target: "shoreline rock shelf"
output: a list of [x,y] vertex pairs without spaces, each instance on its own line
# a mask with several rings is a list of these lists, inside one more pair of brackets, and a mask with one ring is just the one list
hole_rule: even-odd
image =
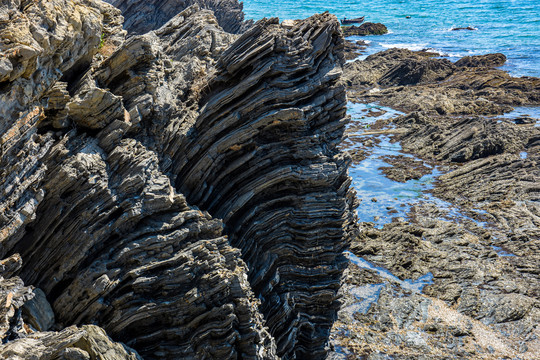
[[[141,23],[140,1],[124,9],[127,37],[120,11],[101,1],[44,0],[32,2],[14,0],[3,6],[7,24],[0,32],[4,42],[0,48],[6,60],[0,83],[1,110],[0,257],[20,253],[17,277],[42,290],[54,314],[54,330],[31,328],[15,310],[6,315],[7,326],[0,333],[7,345],[0,348],[0,357],[16,347],[23,357],[29,343],[41,341],[50,359],[96,358],[93,339],[78,347],[86,333],[101,339],[108,336],[136,350],[144,358],[241,358],[252,359],[325,358],[327,339],[338,309],[337,293],[347,261],[342,254],[356,230],[355,201],[347,171],[349,160],[338,149],[347,121],[345,87],[341,84],[343,40],[338,20],[327,13],[280,25],[276,19],[265,19],[248,28],[241,15],[226,23],[223,16],[202,8],[240,8],[237,2],[188,2],[182,12],[166,22],[173,9],[151,10],[157,17]],[[13,293],[1,280],[1,301],[12,301]],[[36,312],[31,323],[45,323],[51,314]],[[140,356],[125,347],[125,354],[118,353],[118,359],[134,359]],[[17,308],[33,296],[29,288],[19,302]],[[85,324],[98,324],[103,330],[85,328]]]
[[[431,52],[390,49],[347,64],[343,76],[352,105],[350,111],[353,119],[344,145],[358,160],[358,168],[367,168],[366,164],[379,149],[397,148],[402,153],[378,158],[394,166],[381,168],[377,176],[384,177],[384,184],[394,180],[387,188],[400,188],[397,181],[414,182],[411,177],[431,172],[428,188],[396,208],[404,199],[396,192],[393,206],[369,214],[374,218],[361,224],[360,236],[352,242],[350,252],[358,257],[392,273],[399,279],[421,279],[429,273],[432,282],[424,287],[422,294],[406,291],[376,272],[367,270],[351,263],[344,275],[341,292],[346,306],[339,314],[331,335],[335,358],[359,357],[377,354],[383,358],[441,358],[494,359],[509,358],[536,359],[540,357],[539,300],[540,278],[538,274],[540,234],[539,185],[540,181],[538,112],[540,79],[531,77],[516,78],[495,67],[503,65],[506,59],[502,53],[465,57],[453,63]],[[351,313],[351,309],[358,309],[359,293],[372,294],[376,294],[366,311]],[[359,189],[364,203],[374,194],[361,185]],[[367,120],[376,131],[358,131]],[[416,169],[403,160],[414,158]],[[368,181],[355,178],[355,183]],[[354,110],[363,106],[365,111]],[[382,111],[366,111],[375,108]]]

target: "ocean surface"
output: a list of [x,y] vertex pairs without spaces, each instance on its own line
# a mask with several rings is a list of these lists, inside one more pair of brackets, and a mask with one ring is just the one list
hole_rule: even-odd
[[[244,9],[247,18],[258,19],[278,16],[280,20],[305,18],[317,13],[328,11],[341,18],[345,17],[352,18],[366,15],[365,22],[381,22],[387,26],[391,33],[380,36],[361,37],[372,42],[367,50],[369,54],[393,47],[408,48],[412,50],[431,49],[452,60],[456,60],[463,56],[500,52],[508,56],[508,62],[503,68],[515,76],[540,76],[540,0],[366,0],[278,0],[244,0]],[[468,27],[475,27],[476,31],[450,31],[455,27]]]

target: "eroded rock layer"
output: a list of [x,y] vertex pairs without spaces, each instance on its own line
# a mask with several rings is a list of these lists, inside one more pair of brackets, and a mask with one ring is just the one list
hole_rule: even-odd
[[39,126],[45,122],[47,108],[56,115],[69,99],[66,83],[59,80],[69,81],[88,68],[97,51],[102,33],[115,32],[118,36],[122,36],[121,28],[116,28],[113,19],[120,17],[120,12],[110,5],[100,2],[92,2],[84,6],[80,3],[66,0],[30,2],[14,1],[2,7],[1,15],[6,24],[0,31],[0,35],[3,40],[0,47],[4,72],[0,82],[0,167],[0,242],[0,251],[3,255],[22,237],[24,225],[34,220],[36,207],[44,196],[44,190],[40,188],[47,168],[44,159],[57,139],[53,132],[39,132]]
[[[239,255],[222,234],[222,223],[186,204],[184,197],[174,191],[167,176],[160,172],[159,157],[138,140],[123,135],[134,125],[121,98],[95,82],[91,65],[97,67],[96,59],[92,57],[99,49],[106,20],[119,15],[119,11],[101,2],[86,5],[65,1],[65,13],[58,14],[56,32],[48,32],[46,40],[39,38],[36,22],[26,21],[18,30],[43,41],[35,45],[35,56],[27,59],[17,55],[9,59],[14,69],[23,68],[4,82],[1,96],[5,103],[2,162],[5,170],[3,181],[1,254],[20,252],[26,263],[19,272],[24,280],[43,289],[54,310],[58,328],[74,324],[98,323],[112,336],[135,347],[147,358],[187,358],[210,356],[216,358],[273,358],[274,345],[265,328],[246,276],[247,270]],[[11,11],[22,19],[36,18],[43,26],[49,19],[48,2],[16,5]],[[51,61],[67,46],[71,58],[64,68]],[[16,43],[6,50],[16,53],[26,49]],[[111,41],[123,31],[118,29],[106,39]],[[26,88],[34,91],[25,97]],[[15,40],[30,42],[18,36]]]
[[173,164],[173,171],[177,176],[176,184],[189,200],[223,220],[233,246],[239,247],[250,270],[250,283],[260,299],[267,323],[278,344],[278,353],[286,358],[324,357],[323,348],[337,308],[336,293],[345,261],[342,255],[352,223],[352,198],[349,193],[348,161],[335,149],[341,140],[346,120],[344,88],[337,84],[343,60],[340,50],[342,45],[338,21],[328,13],[292,24],[280,25],[273,19],[259,22],[232,45],[220,58],[216,67],[216,74],[202,91],[202,110],[194,126],[183,140]]
[[19,254],[14,254],[8,258],[0,261],[0,338],[2,342],[0,349],[0,355],[1,359],[20,360],[27,359],[58,360],[142,360],[142,358],[133,350],[121,344],[113,342],[106,334],[103,329],[93,325],[86,325],[79,328],[72,326],[66,328],[58,332],[48,331],[50,326],[54,321],[54,315],[48,302],[40,289],[25,286],[22,280],[18,277],[13,275],[22,265],[22,260]]
[[[342,39],[337,18],[327,14],[280,25],[276,19],[260,21],[241,37],[223,30],[211,12],[191,5],[158,30],[125,39],[120,11],[101,1],[46,0],[29,2],[12,1],[0,13],[7,26],[3,28],[0,88],[1,110],[0,257],[20,253],[24,262],[17,274],[28,284],[37,285],[56,316],[36,319],[32,312],[25,316],[31,324],[48,323],[76,343],[84,336],[69,325],[99,324],[112,338],[136,349],[145,358],[214,358],[275,359],[277,354],[284,358],[325,357],[324,347],[337,310],[337,292],[345,260],[341,254],[354,227],[347,161],[336,148],[342,137],[346,120],[344,87],[338,84],[343,62]],[[64,335],[53,335],[47,341],[62,341]],[[79,346],[93,360],[92,351]]]
[[[351,263],[345,274],[341,288],[344,303],[331,336],[335,359],[354,358],[441,359],[500,359],[507,358],[536,359],[540,357],[540,303],[539,299],[540,281],[538,266],[540,262],[540,167],[540,132],[536,108],[540,103],[538,88],[540,79],[531,77],[516,78],[494,67],[503,65],[507,58],[502,54],[490,54],[463,58],[454,63],[429,52],[391,49],[348,64],[345,69],[345,78],[352,101],[365,102],[378,101],[406,112],[400,116],[386,107],[372,104],[352,108],[353,121],[348,130],[350,137],[344,144],[359,162],[362,176],[376,157],[391,165],[378,168],[390,179],[403,182],[405,187],[376,178],[388,186],[389,192],[373,190],[372,205],[381,216],[372,217],[373,222],[363,222],[361,235],[351,243]],[[421,195],[409,197],[398,207],[403,191],[419,191]],[[385,210],[380,205],[389,194],[396,201]],[[369,218],[373,215],[366,211],[363,218]],[[516,108],[522,105],[535,106],[530,108]],[[371,189],[361,185],[368,194]]]
[[193,5],[197,5],[204,9],[212,10],[220,25],[225,31],[232,33],[240,33],[244,31],[253,24],[253,20],[244,21],[243,3],[236,0],[152,0],[148,1],[130,0],[104,0],[120,9],[126,19],[124,26],[130,33],[137,34],[142,34],[157,29],[163,25],[174,16],[180,12]]
[[493,67],[503,65],[506,58],[501,54],[492,54],[463,58],[454,64],[447,59],[441,59],[437,53],[426,51],[414,51],[394,48],[368,56],[365,60],[351,62],[345,66],[344,80],[350,88],[350,97],[360,99],[367,102],[377,102],[406,112],[417,111],[425,111],[440,115],[483,115],[502,114],[511,110],[513,106],[535,106],[540,100],[540,79],[531,77],[513,77],[504,71]]

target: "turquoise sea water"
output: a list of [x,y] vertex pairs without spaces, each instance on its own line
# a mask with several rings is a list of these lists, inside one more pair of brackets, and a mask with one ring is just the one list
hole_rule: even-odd
[[[247,18],[258,19],[265,17],[278,17],[282,20],[304,18],[320,12],[329,11],[340,18],[366,16],[366,21],[384,23],[390,31],[388,35],[363,37],[362,39],[372,41],[368,51],[372,53],[391,47],[401,47],[416,50],[430,48],[456,61],[461,56],[501,52],[508,56],[508,64],[503,68],[515,76],[540,76],[540,0],[373,0],[249,0],[244,0],[244,8]],[[455,27],[466,27],[471,26],[479,30],[473,31],[450,31]]]

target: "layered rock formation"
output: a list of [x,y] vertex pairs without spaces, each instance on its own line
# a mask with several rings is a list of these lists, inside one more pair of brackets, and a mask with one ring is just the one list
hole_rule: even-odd
[[[54,328],[60,330],[71,325],[98,324],[114,339],[135,348],[144,358],[277,358],[325,357],[324,347],[337,310],[337,294],[341,273],[347,262],[341,254],[354,228],[353,201],[347,169],[348,162],[337,149],[346,121],[344,87],[338,83],[344,61],[338,19],[328,14],[281,25],[274,19],[260,21],[241,37],[222,30],[212,12],[191,6],[158,30],[126,39],[119,10],[99,1],[10,2],[1,13],[8,25],[2,31],[1,123],[0,230],[0,256],[20,253],[24,262],[17,274],[26,282],[42,289],[55,314]],[[127,12],[127,24],[141,24]],[[166,20],[156,17],[153,28]],[[61,340],[53,335],[50,345]],[[80,346],[91,357],[92,351]]]
[[362,101],[376,101],[388,106],[408,112],[413,111],[427,111],[441,115],[502,114],[511,110],[513,106],[534,105],[540,103],[540,79],[527,77],[516,78],[501,70],[492,67],[504,65],[505,57],[500,54],[493,54],[464,58],[453,64],[447,59],[436,58],[439,54],[422,51],[415,52],[404,49],[390,49],[367,57],[364,61],[356,61],[346,65],[344,79],[349,86],[351,98],[362,98]]
[[142,34],[160,27],[177,14],[182,11],[195,4],[204,9],[212,10],[220,26],[226,31],[232,33],[241,33],[249,28],[253,24],[252,20],[244,21],[243,4],[237,0],[157,0],[143,1],[121,0],[104,0],[121,10],[126,20],[124,24],[125,29],[134,34]]
[[[240,248],[250,270],[250,281],[256,294],[263,302],[262,310],[271,332],[277,338],[279,355],[293,356],[295,350],[323,357],[324,343],[337,307],[336,294],[341,270],[345,263],[341,253],[346,243],[338,240],[347,236],[352,219],[349,211],[352,204],[348,192],[347,161],[339,157],[336,147],[341,138],[345,121],[345,95],[343,87],[336,84],[340,71],[340,41],[339,29],[328,14],[295,24],[280,26],[275,19],[260,22],[241,37],[220,56],[220,44],[233,40],[222,33],[211,33],[216,45],[214,49],[175,51],[173,66],[191,66],[200,61],[211,76],[193,80],[194,85],[177,93],[183,94],[184,102],[173,102],[167,97],[153,100],[152,126],[146,130],[152,132],[163,157],[162,167],[174,174],[177,186],[191,202],[224,220],[232,245]],[[152,63],[142,68],[139,61],[136,69],[122,69],[131,79],[116,87],[111,86],[114,76],[102,84],[123,97],[129,113],[136,113],[135,107],[142,102],[129,93],[133,81],[140,81],[139,74],[155,72],[159,77],[160,65]],[[107,61],[96,76],[109,72],[110,64],[122,63],[132,48],[142,40],[138,38],[131,41]],[[171,36],[171,24],[155,32],[165,40]],[[185,73],[176,73],[175,83],[186,84]],[[178,42],[177,48],[191,37],[183,35]],[[289,335],[303,327],[297,338]],[[171,93],[171,89],[164,85],[160,91]],[[184,27],[196,32],[192,23]],[[341,119],[329,124],[328,119]]]
[[140,356],[133,350],[121,344],[113,342],[106,334],[103,329],[93,325],[86,325],[79,328],[72,326],[66,328],[59,332],[48,331],[54,322],[54,315],[42,291],[31,287],[26,287],[21,279],[12,275],[22,266],[22,260],[19,254],[15,254],[0,262],[0,335],[3,344],[0,348],[0,355],[3,359],[20,360],[24,359],[95,360],[143,360]]
[[[247,32],[222,55],[217,64],[215,76],[202,91],[202,111],[190,134],[182,140],[178,151],[183,160],[172,160],[177,185],[190,201],[223,220],[232,245],[240,248],[250,271],[249,279],[256,294],[263,302],[261,309],[277,342],[279,354],[286,358],[323,357],[323,348],[338,306],[336,296],[341,272],[346,262],[341,254],[347,244],[342,241],[352,229],[350,182],[347,173],[347,161],[337,150],[346,120],[344,87],[337,84],[341,71],[341,38],[338,25],[329,14],[281,27],[275,19],[260,22]],[[296,339],[289,336],[296,332]]]
[[[345,76],[350,98],[365,103],[376,101],[399,109],[407,114],[400,115],[383,106],[372,104],[352,108],[355,118],[348,129],[352,134],[344,145],[349,147],[359,162],[366,158],[373,164],[373,152],[388,164],[378,169],[387,177],[405,184],[390,183],[388,192],[375,192],[380,198],[371,198],[381,203],[386,195],[393,197],[397,204],[377,212],[383,216],[372,223],[363,223],[361,235],[351,244],[351,263],[345,274],[342,289],[344,304],[332,333],[333,359],[357,358],[442,359],[460,358],[475,359],[500,359],[505,358],[538,359],[540,354],[539,252],[540,237],[539,146],[540,133],[536,108],[522,108],[513,113],[501,114],[521,105],[540,106],[538,95],[539,78],[526,77],[516,78],[494,67],[502,65],[506,58],[501,54],[466,57],[453,63],[429,52],[392,49],[346,65]],[[416,197],[408,195],[424,188]],[[378,122],[365,120],[377,116]]]

